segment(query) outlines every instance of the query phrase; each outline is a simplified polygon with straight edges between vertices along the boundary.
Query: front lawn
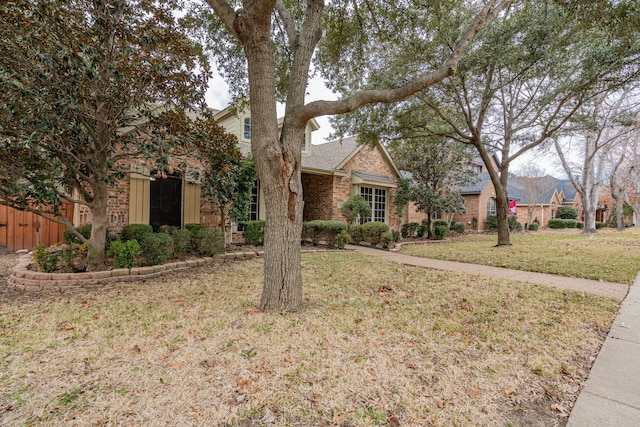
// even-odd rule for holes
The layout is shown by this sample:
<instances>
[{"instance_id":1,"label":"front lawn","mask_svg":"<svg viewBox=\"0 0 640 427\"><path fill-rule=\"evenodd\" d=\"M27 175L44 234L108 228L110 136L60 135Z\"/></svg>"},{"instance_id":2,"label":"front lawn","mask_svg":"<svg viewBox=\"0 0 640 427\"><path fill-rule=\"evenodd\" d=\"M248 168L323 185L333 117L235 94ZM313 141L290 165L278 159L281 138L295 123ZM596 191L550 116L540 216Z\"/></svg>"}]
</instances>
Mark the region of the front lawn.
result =
<instances>
[{"instance_id":1,"label":"front lawn","mask_svg":"<svg viewBox=\"0 0 640 427\"><path fill-rule=\"evenodd\" d=\"M457 237L446 243L415 245L408 245L403 248L402 253L415 256L495 266L521 270L547 273L628 284L632 283L640 267L640 234L636 232L617 233L613 232L601 232L590 238L577 231L573 233L539 233L535 232L511 234L512 246L496 247L497 235L468 235Z\"/></svg>"},{"instance_id":2,"label":"front lawn","mask_svg":"<svg viewBox=\"0 0 640 427\"><path fill-rule=\"evenodd\" d=\"M305 302L301 313L263 314L252 309L260 299L262 259L257 259L196 269L138 283L115 284L103 289L53 296L31 296L14 292L0 293L0 425L66 426L107 425L182 426L264 425L283 426L331 425L336 426L446 426L563 425L591 365L609 329L618 305L611 299L515 282L401 266L351 252L303 254Z\"/></svg>"}]
</instances>

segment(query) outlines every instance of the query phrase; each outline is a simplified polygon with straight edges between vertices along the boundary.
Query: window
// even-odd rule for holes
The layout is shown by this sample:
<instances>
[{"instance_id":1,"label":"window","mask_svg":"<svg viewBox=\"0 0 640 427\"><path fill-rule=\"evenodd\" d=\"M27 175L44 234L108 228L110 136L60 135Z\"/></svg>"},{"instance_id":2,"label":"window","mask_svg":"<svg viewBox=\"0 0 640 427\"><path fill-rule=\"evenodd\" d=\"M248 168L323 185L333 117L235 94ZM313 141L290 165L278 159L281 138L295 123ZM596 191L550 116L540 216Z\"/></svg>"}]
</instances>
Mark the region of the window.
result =
<instances>
[{"instance_id":1,"label":"window","mask_svg":"<svg viewBox=\"0 0 640 427\"><path fill-rule=\"evenodd\" d=\"M367 202L370 206L372 211L372 217L361 218L360 222L363 223L372 221L379 222L385 222L386 216L386 190L384 189L367 187L361 187L360 194Z\"/></svg>"},{"instance_id":2,"label":"window","mask_svg":"<svg viewBox=\"0 0 640 427\"><path fill-rule=\"evenodd\" d=\"M303 135L302 150L300 151L305 152L307 151L306 130L305 133Z\"/></svg>"},{"instance_id":3,"label":"window","mask_svg":"<svg viewBox=\"0 0 640 427\"><path fill-rule=\"evenodd\" d=\"M432 219L437 220L442 219L442 215L441 212L434 212L432 215Z\"/></svg>"},{"instance_id":4,"label":"window","mask_svg":"<svg viewBox=\"0 0 640 427\"><path fill-rule=\"evenodd\" d=\"M244 139L249 140L251 139L251 119L250 117L246 117L245 119L244 117L244 131L243 133Z\"/></svg>"},{"instance_id":5,"label":"window","mask_svg":"<svg viewBox=\"0 0 640 427\"><path fill-rule=\"evenodd\" d=\"M496 215L496 199L494 198L489 198L487 201L487 216L492 215Z\"/></svg>"},{"instance_id":6,"label":"window","mask_svg":"<svg viewBox=\"0 0 640 427\"><path fill-rule=\"evenodd\" d=\"M252 190L251 200L249 204L249 211L248 220L254 221L259 219L259 183L256 179L254 186Z\"/></svg>"}]
</instances>

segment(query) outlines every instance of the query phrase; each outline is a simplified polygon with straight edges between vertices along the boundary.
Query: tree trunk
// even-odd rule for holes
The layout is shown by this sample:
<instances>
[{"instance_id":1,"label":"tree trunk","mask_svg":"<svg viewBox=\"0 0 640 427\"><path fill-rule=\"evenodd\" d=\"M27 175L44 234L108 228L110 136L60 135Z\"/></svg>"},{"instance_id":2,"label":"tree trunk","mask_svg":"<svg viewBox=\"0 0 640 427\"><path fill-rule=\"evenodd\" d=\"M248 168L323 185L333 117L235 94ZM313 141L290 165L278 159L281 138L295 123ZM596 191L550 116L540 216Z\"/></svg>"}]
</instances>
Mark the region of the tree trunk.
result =
<instances>
[{"instance_id":1,"label":"tree trunk","mask_svg":"<svg viewBox=\"0 0 640 427\"><path fill-rule=\"evenodd\" d=\"M107 227L107 215L108 193L106 183L97 181L92 187L94 191L92 203L89 204L92 220L91 235L89 241L89 246L95 251L92 257L92 265L97 266L104 264L105 256L105 250Z\"/></svg>"},{"instance_id":2,"label":"tree trunk","mask_svg":"<svg viewBox=\"0 0 640 427\"><path fill-rule=\"evenodd\" d=\"M622 232L626 231L624 217L624 201L622 197L618 196L616 199L616 218L617 230L618 232Z\"/></svg>"},{"instance_id":3,"label":"tree trunk","mask_svg":"<svg viewBox=\"0 0 640 427\"><path fill-rule=\"evenodd\" d=\"M587 235L591 235L597 233L595 221L596 213L596 207L593 203L591 197L585 193L582 197L583 209L584 223L584 227L582 233Z\"/></svg>"},{"instance_id":4,"label":"tree trunk","mask_svg":"<svg viewBox=\"0 0 640 427\"><path fill-rule=\"evenodd\" d=\"M267 311L287 310L294 311L300 309L302 298L301 249L300 244L303 207L300 163L304 125L293 128L287 123L283 124L282 133L279 137L276 106L274 46L264 40L270 40L270 14L236 14L235 29L243 45L248 62L251 116L251 139L257 173L263 190L266 210L264 268L264 281L260 309Z\"/></svg>"},{"instance_id":5,"label":"tree trunk","mask_svg":"<svg viewBox=\"0 0 640 427\"><path fill-rule=\"evenodd\" d=\"M498 241L496 246L506 246L511 245L508 215L508 199L505 191L496 188L496 210L498 226L497 233L498 231Z\"/></svg>"}]
</instances>

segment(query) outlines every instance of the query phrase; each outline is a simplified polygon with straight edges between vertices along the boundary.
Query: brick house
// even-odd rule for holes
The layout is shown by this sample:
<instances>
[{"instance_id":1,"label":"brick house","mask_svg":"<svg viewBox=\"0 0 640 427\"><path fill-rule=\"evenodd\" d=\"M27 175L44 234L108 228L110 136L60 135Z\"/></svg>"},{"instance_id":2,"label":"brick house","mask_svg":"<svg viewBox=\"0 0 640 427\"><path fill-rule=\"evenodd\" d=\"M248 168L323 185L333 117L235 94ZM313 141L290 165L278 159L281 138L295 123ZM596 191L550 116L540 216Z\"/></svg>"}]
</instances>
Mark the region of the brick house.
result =
<instances>
[{"instance_id":1,"label":"brick house","mask_svg":"<svg viewBox=\"0 0 640 427\"><path fill-rule=\"evenodd\" d=\"M529 201L522 180L515 176L510 176L507 185L507 193L510 200L515 200L518 221L524 225L527 221L527 208L530 203L534 203L536 207L532 217L544 228L550 219L554 219L558 206L570 206L581 212L580 196L569 180L562 180L552 177L548 189L535 201ZM478 179L476 183L465 187L461 191L466 210L466 214L454 214L451 220L464 223L468 231L486 231L488 227L487 216L496 214L496 203L495 190L488 173L487 168L479 158L464 166L476 170L478 174ZM415 212L415 206L411 205L404 219L409 222L419 222L425 218L425 213Z\"/></svg>"},{"instance_id":2,"label":"brick house","mask_svg":"<svg viewBox=\"0 0 640 427\"><path fill-rule=\"evenodd\" d=\"M373 147L358 144L355 137L348 137L343 139L316 145L312 144L312 133L320 127L314 119L307 124L302 148L301 177L303 188L304 205L303 220L343 220L340 210L343 203L353 195L362 195L372 207L372 216L370 220L388 223L392 229L398 230L401 222L394 205L397 188L396 181L400 174L386 149L380 143ZM234 115L229 107L216 113L215 119L226 131L234 134L238 137L241 151L245 155L250 152L251 134L251 117L248 109ZM264 203L259 183L257 183L251 202L249 219L264 219ZM233 223L233 230L237 231L237 225Z\"/></svg>"},{"instance_id":3,"label":"brick house","mask_svg":"<svg viewBox=\"0 0 640 427\"><path fill-rule=\"evenodd\" d=\"M358 145L354 137L312 146L312 133L320 127L314 119L307 124L302 155L302 181L305 204L303 217L305 221L323 219L343 220L339 207L352 195L361 194L371 204L373 212L370 220L386 222L396 230L400 228L400 219L395 210L396 179L400 176L398 171L386 150L379 144L373 147ZM125 225L132 223L151 224L155 229L164 224L182 227L189 223L198 223L208 226L219 226L219 214L212 200L201 197L201 186L202 166L197 159L174 155L170 161L177 171L179 162L188 163L186 173L161 176L154 172L151 166L134 162L124 165L129 171L129 177L122 180L109 190L108 215L108 229L114 233L119 233ZM229 132L235 134L238 138L241 151L245 155L250 152L251 125L248 111L236 115L228 108L215 114L215 120ZM265 219L265 209L261 189L258 181L252 197L249 219ZM90 213L79 204L74 214L74 225L79 226L91 222ZM238 232L237 224L233 223L231 231Z\"/></svg>"}]
</instances>

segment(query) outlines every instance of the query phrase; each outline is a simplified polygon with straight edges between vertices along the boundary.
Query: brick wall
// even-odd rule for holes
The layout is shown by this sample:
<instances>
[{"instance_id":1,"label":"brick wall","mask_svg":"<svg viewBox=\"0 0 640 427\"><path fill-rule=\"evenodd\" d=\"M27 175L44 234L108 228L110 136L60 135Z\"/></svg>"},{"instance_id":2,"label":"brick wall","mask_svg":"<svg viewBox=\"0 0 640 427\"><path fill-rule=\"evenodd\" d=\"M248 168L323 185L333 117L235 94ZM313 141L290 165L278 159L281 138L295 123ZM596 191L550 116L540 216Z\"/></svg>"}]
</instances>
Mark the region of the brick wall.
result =
<instances>
[{"instance_id":1,"label":"brick wall","mask_svg":"<svg viewBox=\"0 0 640 427\"><path fill-rule=\"evenodd\" d=\"M338 219L334 214L333 209L333 183L334 177L329 175L316 175L303 173L301 178L303 189L304 206L303 221Z\"/></svg>"}]
</instances>

